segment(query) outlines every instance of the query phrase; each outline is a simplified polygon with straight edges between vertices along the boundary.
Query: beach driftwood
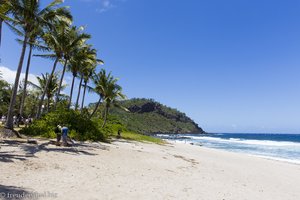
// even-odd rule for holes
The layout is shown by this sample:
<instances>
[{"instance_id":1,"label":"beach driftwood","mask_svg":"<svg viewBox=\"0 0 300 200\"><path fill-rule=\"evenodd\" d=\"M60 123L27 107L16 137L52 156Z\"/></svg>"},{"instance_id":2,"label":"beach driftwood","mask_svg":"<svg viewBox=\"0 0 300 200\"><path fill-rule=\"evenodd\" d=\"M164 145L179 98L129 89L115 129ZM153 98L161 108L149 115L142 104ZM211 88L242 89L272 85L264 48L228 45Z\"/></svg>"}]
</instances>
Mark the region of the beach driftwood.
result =
<instances>
[{"instance_id":1,"label":"beach driftwood","mask_svg":"<svg viewBox=\"0 0 300 200\"><path fill-rule=\"evenodd\" d=\"M35 139L27 139L27 143L32 144L38 144L37 140Z\"/></svg>"},{"instance_id":2,"label":"beach driftwood","mask_svg":"<svg viewBox=\"0 0 300 200\"><path fill-rule=\"evenodd\" d=\"M18 131L4 128L0 128L0 137L7 138L15 137L22 138L22 137Z\"/></svg>"}]
</instances>

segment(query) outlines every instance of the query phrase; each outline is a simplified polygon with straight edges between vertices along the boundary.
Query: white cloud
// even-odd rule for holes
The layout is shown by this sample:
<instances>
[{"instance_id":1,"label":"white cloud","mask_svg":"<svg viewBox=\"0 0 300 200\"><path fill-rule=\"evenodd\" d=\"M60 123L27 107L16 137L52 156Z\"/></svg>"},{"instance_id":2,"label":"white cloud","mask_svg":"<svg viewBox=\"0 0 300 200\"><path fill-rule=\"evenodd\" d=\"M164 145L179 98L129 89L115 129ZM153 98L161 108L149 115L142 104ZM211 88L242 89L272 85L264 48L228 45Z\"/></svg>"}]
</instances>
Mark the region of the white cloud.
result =
<instances>
[{"instance_id":1,"label":"white cloud","mask_svg":"<svg viewBox=\"0 0 300 200\"><path fill-rule=\"evenodd\" d=\"M91 4L91 3L95 3L99 6L96 7L96 11L100 13L106 12L106 11L111 9L112 8L117 7L115 6L121 2L125 2L127 0L80 0L83 2Z\"/></svg>"},{"instance_id":2,"label":"white cloud","mask_svg":"<svg viewBox=\"0 0 300 200\"><path fill-rule=\"evenodd\" d=\"M100 3L100 8L97 8L96 11L100 13L102 13L114 7L114 3L113 5L112 0L101 0Z\"/></svg>"},{"instance_id":3,"label":"white cloud","mask_svg":"<svg viewBox=\"0 0 300 200\"><path fill-rule=\"evenodd\" d=\"M12 70L9 68L4 66L0 66L0 71L2 75L2 78L10 84L12 84L13 85L15 80L16 72L17 71ZM28 80L34 83L34 84L38 84L38 82L36 76L37 75L31 74L28 75ZM21 80L25 79L25 73L21 73L20 77L20 81L23 81Z\"/></svg>"}]
</instances>

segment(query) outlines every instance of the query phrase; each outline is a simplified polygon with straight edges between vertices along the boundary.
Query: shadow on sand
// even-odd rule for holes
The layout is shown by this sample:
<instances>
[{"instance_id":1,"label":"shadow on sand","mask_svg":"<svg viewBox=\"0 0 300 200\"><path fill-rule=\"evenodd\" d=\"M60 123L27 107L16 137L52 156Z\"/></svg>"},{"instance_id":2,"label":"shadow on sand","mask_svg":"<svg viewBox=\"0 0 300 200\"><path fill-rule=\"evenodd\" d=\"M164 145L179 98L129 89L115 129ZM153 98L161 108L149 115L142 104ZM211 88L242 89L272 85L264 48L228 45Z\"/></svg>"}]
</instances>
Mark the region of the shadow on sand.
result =
<instances>
[{"instance_id":1,"label":"shadow on sand","mask_svg":"<svg viewBox=\"0 0 300 200\"><path fill-rule=\"evenodd\" d=\"M24 188L12 186L8 186L0 184L0 199L7 200L26 199L24 198L19 198L29 193L30 192L24 189Z\"/></svg>"},{"instance_id":2,"label":"shadow on sand","mask_svg":"<svg viewBox=\"0 0 300 200\"><path fill-rule=\"evenodd\" d=\"M23 161L30 157L35 157L35 154L42 151L51 152L66 153L74 155L87 155L92 156L97 154L92 152L92 151L99 150L108 150L108 147L99 143L76 143L74 144L70 147L62 147L53 145L53 141L39 141L39 144L29 144L23 141L11 140L2 140L4 141L0 141L0 147L4 147L5 150L5 146L10 147L14 147L22 150L24 154L21 153L17 151L18 153L14 151L2 151L2 149L0 149L0 162L14 162L14 160L19 160Z\"/></svg>"}]
</instances>

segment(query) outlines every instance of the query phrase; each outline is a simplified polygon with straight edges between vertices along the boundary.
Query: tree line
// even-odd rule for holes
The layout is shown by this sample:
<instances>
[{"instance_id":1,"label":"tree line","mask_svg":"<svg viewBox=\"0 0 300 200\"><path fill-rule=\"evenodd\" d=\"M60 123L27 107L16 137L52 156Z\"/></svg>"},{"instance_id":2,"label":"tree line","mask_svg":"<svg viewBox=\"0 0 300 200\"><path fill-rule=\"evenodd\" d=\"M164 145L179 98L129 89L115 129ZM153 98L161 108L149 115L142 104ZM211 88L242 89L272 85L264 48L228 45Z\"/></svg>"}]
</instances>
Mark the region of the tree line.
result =
<instances>
[{"instance_id":1,"label":"tree line","mask_svg":"<svg viewBox=\"0 0 300 200\"><path fill-rule=\"evenodd\" d=\"M87 90L98 94L99 99L94 109L91 113L89 117L93 116L101 103L104 103L104 128L109 110L112 105L118 106L118 100L125 99L121 86L117 84L117 79L103 69L97 70L100 66L104 64L103 60L98 58L97 50L88 42L92 35L86 33L83 27L78 27L73 24L73 17L68 7L62 5L63 0L55 0L43 8L39 0L0 0L0 48L2 40L2 26L4 22L18 37L18 41L22 46L14 84L11 86L1 79L0 84L0 93L6 93L1 96L0 101L9 102L7 110L7 118L5 127L9 129L13 129L13 116L17 114L22 117L26 108L28 109L28 102L37 102L30 108L30 112L37 120L41 117L43 109L45 113L55 110L59 106L63 105L68 109L74 109L83 112L85 98ZM38 84L33 83L28 80L28 76L30 71L31 61L32 57L38 57L53 60L52 70L37 77ZM69 96L62 94L62 90L67 86L63 84L67 72L72 73L72 82ZM20 77L24 63L26 51L29 51L26 64L25 75L25 79L20 83ZM72 102L73 93L76 79L80 79L76 101ZM57 72L57 67L60 63L63 67L62 72ZM89 86L90 81L94 83L94 87ZM33 91L27 90L30 85ZM18 109L16 112L16 105L18 102ZM82 101L79 100L82 94Z\"/></svg>"}]
</instances>

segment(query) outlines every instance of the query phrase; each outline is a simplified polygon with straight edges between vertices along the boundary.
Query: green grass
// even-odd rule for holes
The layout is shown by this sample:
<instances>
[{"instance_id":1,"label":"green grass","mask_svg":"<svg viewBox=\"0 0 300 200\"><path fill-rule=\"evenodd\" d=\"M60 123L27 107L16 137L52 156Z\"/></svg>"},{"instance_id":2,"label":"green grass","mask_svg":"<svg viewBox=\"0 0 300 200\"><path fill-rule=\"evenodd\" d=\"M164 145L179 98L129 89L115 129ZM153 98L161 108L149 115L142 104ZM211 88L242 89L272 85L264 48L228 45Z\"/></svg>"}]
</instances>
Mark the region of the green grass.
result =
<instances>
[{"instance_id":1,"label":"green grass","mask_svg":"<svg viewBox=\"0 0 300 200\"><path fill-rule=\"evenodd\" d=\"M161 139L145 135L132 132L128 131L125 131L121 133L121 138L127 140L131 140L141 142L148 142L157 144L161 145L166 144L165 141L161 140ZM110 135L112 137L117 137L117 133Z\"/></svg>"},{"instance_id":2,"label":"green grass","mask_svg":"<svg viewBox=\"0 0 300 200\"><path fill-rule=\"evenodd\" d=\"M142 142L147 142L161 145L166 143L161 139L138 133L134 131L129 130L117 119L112 116L109 116L108 122L104 128L102 128L103 119L95 118L90 120L81 116L80 114L73 111L57 111L48 114L39 120L35 120L33 124L25 129L24 125L14 129L25 135L36 138L55 138L54 129L59 122L64 124L68 124L69 130L70 128L69 135L70 137L76 140L87 141L97 141L108 142L112 138L116 138L119 130L121 130L121 135L122 139L135 141ZM102 137L97 137L97 135L104 136Z\"/></svg>"}]
</instances>

